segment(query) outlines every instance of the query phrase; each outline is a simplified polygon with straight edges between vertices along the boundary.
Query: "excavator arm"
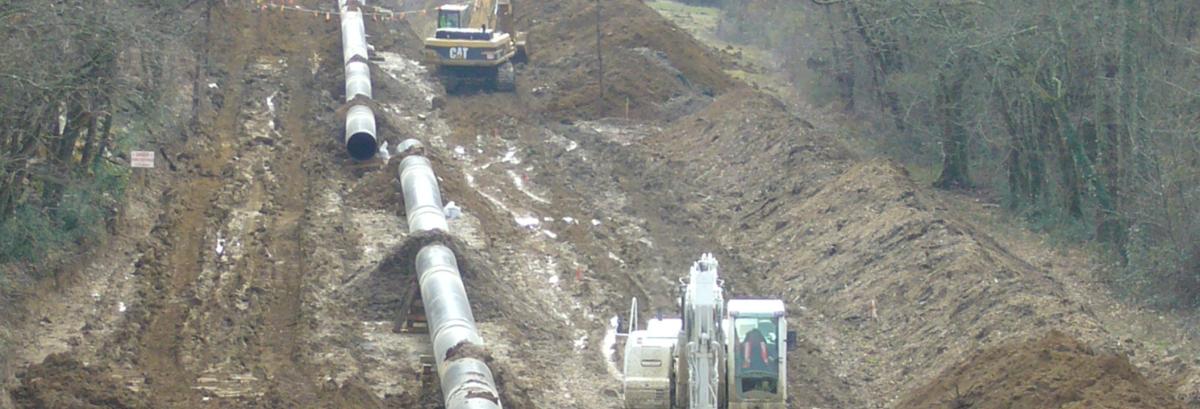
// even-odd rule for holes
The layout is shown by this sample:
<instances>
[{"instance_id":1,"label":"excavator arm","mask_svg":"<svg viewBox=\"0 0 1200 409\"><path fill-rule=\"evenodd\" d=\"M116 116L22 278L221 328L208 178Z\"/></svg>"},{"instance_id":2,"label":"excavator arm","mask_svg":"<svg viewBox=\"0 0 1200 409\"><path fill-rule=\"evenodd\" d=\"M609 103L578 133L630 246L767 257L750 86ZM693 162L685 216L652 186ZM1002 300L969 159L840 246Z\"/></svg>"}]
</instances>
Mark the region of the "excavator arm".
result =
<instances>
[{"instance_id":1,"label":"excavator arm","mask_svg":"<svg viewBox=\"0 0 1200 409\"><path fill-rule=\"evenodd\" d=\"M468 28L485 28L494 29L496 26L495 22L496 10L496 0L473 0L471 11Z\"/></svg>"},{"instance_id":2,"label":"excavator arm","mask_svg":"<svg viewBox=\"0 0 1200 409\"><path fill-rule=\"evenodd\" d=\"M694 263L689 274L689 280L685 285L681 314L684 318L683 351L686 355L682 361L686 362L687 368L685 372L688 379L688 409L717 409L719 404L720 366L724 359L724 332L721 327L724 314L723 290L718 275L718 261L710 254L703 254L701 259Z\"/></svg>"}]
</instances>

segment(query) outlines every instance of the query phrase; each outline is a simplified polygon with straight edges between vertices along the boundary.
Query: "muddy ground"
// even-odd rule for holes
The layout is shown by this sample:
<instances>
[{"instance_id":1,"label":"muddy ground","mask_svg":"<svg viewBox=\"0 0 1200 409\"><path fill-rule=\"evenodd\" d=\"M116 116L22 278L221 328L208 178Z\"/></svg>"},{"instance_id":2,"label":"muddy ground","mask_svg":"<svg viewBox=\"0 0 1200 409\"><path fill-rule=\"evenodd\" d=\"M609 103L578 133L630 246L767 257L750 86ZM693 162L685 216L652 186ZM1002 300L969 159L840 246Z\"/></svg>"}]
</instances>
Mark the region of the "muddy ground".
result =
<instances>
[{"instance_id":1,"label":"muddy ground","mask_svg":"<svg viewBox=\"0 0 1200 409\"><path fill-rule=\"evenodd\" d=\"M1120 304L1081 282L1089 277L1032 259L980 225L972 209L916 183L894 162L860 159L844 146L836 128L727 76L728 60L636 0L605 1L605 98L598 98L593 1L567 0L526 4L517 21L531 30L531 62L520 68L516 94L472 93L448 96L417 61L419 17L366 23L381 60L373 68L381 139L393 147L410 136L427 143L444 195L464 212L450 223L475 315L501 381L507 408L615 408L621 405L619 373L611 361L612 320L637 296L646 312L672 312L677 280L702 252L715 252L732 295L783 298L802 340L790 363L791 408L969 407L1030 396L1031 407L1093 407L1092 402L1141 402L1159 408L1193 396L1194 364L1131 334L1105 305ZM73 285L32 298L27 321L19 329L15 377L4 382L14 407L221 407L436 408L440 392L420 368L428 336L394 333L403 294L412 284L404 211L395 176L397 161L352 162L340 146L341 59L337 19L309 13L260 9L246 1L215 7L203 46L195 49L200 95L179 97L179 115L198 112L197 126L166 142L175 169L160 168L136 178L117 236L73 272ZM418 10L411 2L387 1L381 6L395 10ZM299 1L314 11L332 8L332 2ZM1033 385L1052 394L1025 394Z\"/></svg>"}]
</instances>

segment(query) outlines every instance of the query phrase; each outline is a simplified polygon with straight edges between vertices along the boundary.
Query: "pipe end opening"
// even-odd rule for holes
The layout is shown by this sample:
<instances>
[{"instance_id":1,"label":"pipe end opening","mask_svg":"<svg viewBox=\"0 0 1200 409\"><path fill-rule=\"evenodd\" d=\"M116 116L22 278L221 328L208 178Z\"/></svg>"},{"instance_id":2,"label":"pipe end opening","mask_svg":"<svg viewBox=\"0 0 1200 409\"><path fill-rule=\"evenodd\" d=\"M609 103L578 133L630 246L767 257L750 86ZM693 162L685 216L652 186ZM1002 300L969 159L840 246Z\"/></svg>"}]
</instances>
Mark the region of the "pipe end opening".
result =
<instances>
[{"instance_id":1,"label":"pipe end opening","mask_svg":"<svg viewBox=\"0 0 1200 409\"><path fill-rule=\"evenodd\" d=\"M377 152L379 148L375 137L369 133L365 132L359 132L352 135L347 142L347 148L351 157L357 160L367 160L372 158Z\"/></svg>"}]
</instances>

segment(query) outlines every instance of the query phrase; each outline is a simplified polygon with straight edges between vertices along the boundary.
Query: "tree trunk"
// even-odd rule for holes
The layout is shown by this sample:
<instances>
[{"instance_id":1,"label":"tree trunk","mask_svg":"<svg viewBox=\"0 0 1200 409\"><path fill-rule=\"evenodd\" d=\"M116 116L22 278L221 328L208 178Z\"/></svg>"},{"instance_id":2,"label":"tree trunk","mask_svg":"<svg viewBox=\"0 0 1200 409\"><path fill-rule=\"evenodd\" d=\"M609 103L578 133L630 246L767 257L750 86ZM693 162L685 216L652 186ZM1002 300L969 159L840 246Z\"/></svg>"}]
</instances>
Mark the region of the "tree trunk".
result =
<instances>
[{"instance_id":1,"label":"tree trunk","mask_svg":"<svg viewBox=\"0 0 1200 409\"><path fill-rule=\"evenodd\" d=\"M91 163L91 156L98 138L97 129L98 118L99 114L95 112L90 112L89 117L87 135L83 149L81 153L79 162L85 172L90 172L91 167L87 166Z\"/></svg>"},{"instance_id":2,"label":"tree trunk","mask_svg":"<svg viewBox=\"0 0 1200 409\"><path fill-rule=\"evenodd\" d=\"M69 175L72 171L72 165L76 142L82 130L83 111L81 105L77 102L71 102L68 106L66 123L61 137L52 154L48 168L63 176L62 181L69 180L65 175ZM55 206L60 202L66 186L64 184L47 179L43 193L43 204L47 206Z\"/></svg>"},{"instance_id":3,"label":"tree trunk","mask_svg":"<svg viewBox=\"0 0 1200 409\"><path fill-rule=\"evenodd\" d=\"M830 5L823 6L830 36L833 61L831 65L833 75L838 87L840 96L844 104L842 108L844 112L853 112L855 108L855 99L854 90L855 80L853 58L847 58L846 55L852 55L853 51L849 49L849 42L846 43L847 50L843 50L838 40L838 35L840 31L835 28L833 14L830 10Z\"/></svg>"},{"instance_id":4,"label":"tree trunk","mask_svg":"<svg viewBox=\"0 0 1200 409\"><path fill-rule=\"evenodd\" d=\"M1013 100L1005 93L1005 86L997 76L990 76L991 81L997 107L1002 119L1009 137L1009 150L1004 163L1008 176L1009 201L1008 205L1010 209L1015 209L1023 205L1030 191L1029 180L1029 170L1025 165L1025 145L1023 141L1024 130L1013 113Z\"/></svg>"},{"instance_id":5,"label":"tree trunk","mask_svg":"<svg viewBox=\"0 0 1200 409\"><path fill-rule=\"evenodd\" d=\"M871 29L858 7L852 3L849 10L859 33L867 49L868 56L871 61L873 75L875 82L877 98L885 115L890 116L898 131L904 131L906 127L900 107L899 96L893 91L889 90L889 79L890 75L903 69L903 65L900 60L900 53L895 42L887 38L885 33L881 33L882 29Z\"/></svg>"},{"instance_id":6,"label":"tree trunk","mask_svg":"<svg viewBox=\"0 0 1200 409\"><path fill-rule=\"evenodd\" d=\"M955 77L949 81L944 74L939 74L939 87L938 104L941 115L942 129L943 167L939 177L933 186L944 189L967 188L971 186L969 174L968 133L962 122L962 89L966 79L966 74L952 68L951 74Z\"/></svg>"},{"instance_id":7,"label":"tree trunk","mask_svg":"<svg viewBox=\"0 0 1200 409\"><path fill-rule=\"evenodd\" d=\"M103 124L101 128L98 145L95 151L90 158L85 158L88 169L94 169L99 158L104 155L104 154L111 142L111 131L114 120L114 117L111 113L105 116Z\"/></svg>"},{"instance_id":8,"label":"tree trunk","mask_svg":"<svg viewBox=\"0 0 1200 409\"><path fill-rule=\"evenodd\" d=\"M67 121L62 137L59 142L54 158L60 166L67 167L72 161L74 154L76 143L83 129L83 122L85 115L81 104L77 102L71 102L69 106L68 112L66 117Z\"/></svg>"},{"instance_id":9,"label":"tree trunk","mask_svg":"<svg viewBox=\"0 0 1200 409\"><path fill-rule=\"evenodd\" d=\"M1102 97L1097 98L1099 123L1097 127L1100 133L1098 140L1098 147L1100 154L1098 160L1101 166L1101 183L1105 185L1114 201L1111 209L1104 209L1096 233L1097 237L1101 242L1110 243L1123 265L1128 262L1126 247L1127 243L1127 237L1125 224L1120 205L1121 197L1124 192L1121 185L1122 150L1121 141L1125 139L1120 136L1120 131L1110 97L1102 93ZM1107 71L1114 73L1109 79L1115 77L1116 68Z\"/></svg>"},{"instance_id":10,"label":"tree trunk","mask_svg":"<svg viewBox=\"0 0 1200 409\"><path fill-rule=\"evenodd\" d=\"M54 123L49 122L43 116L39 115L32 124L23 141L19 144L20 150L16 152L13 166L14 172L11 180L3 193L4 202L0 203L0 221L7 220L12 214L24 193L26 179L30 176L27 170L28 160L34 155L40 144L41 135L46 129L47 125L57 125L56 117L52 117ZM44 110L41 112L55 112L55 110Z\"/></svg>"}]
</instances>

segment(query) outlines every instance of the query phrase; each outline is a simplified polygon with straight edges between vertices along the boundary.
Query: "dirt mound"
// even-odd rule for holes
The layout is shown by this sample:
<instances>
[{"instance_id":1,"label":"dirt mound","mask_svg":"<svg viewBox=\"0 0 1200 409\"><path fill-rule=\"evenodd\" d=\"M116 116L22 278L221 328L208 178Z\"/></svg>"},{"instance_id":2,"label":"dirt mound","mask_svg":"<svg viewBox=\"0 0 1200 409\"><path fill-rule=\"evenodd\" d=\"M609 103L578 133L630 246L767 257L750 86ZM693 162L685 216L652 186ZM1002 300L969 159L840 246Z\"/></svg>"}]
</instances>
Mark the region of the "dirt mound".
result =
<instances>
[{"instance_id":1,"label":"dirt mound","mask_svg":"<svg viewBox=\"0 0 1200 409\"><path fill-rule=\"evenodd\" d=\"M1099 352L1060 332L1053 331L1040 338L1010 343L973 354L940 375L927 385L913 391L901 401L897 408L1121 408L1182 408L1181 404L1173 400L1166 388L1148 382L1125 357Z\"/></svg>"},{"instance_id":2,"label":"dirt mound","mask_svg":"<svg viewBox=\"0 0 1200 409\"><path fill-rule=\"evenodd\" d=\"M732 87L734 83L723 71L710 51L684 31L662 17L640 1L630 0L605 1L602 7L602 45L604 64L604 101L598 105L596 42L596 2L583 0L524 2L520 11L518 27L527 27L530 33L531 64L527 64L525 86L536 98L537 109L560 118L591 119L609 116L624 116L627 108L630 118L659 119L686 112L696 99L719 94Z\"/></svg>"},{"instance_id":3,"label":"dirt mound","mask_svg":"<svg viewBox=\"0 0 1200 409\"><path fill-rule=\"evenodd\" d=\"M764 188L759 193L771 192L790 186L789 190L799 189L792 184L804 184L811 190L813 183L827 178L841 169L851 156L834 134L815 130L812 124L793 113L777 98L746 87L739 87L718 98L703 110L677 121L669 128L646 140L647 145L664 154L685 161L685 166L702 173L712 186L751 186ZM717 163L730 164L734 166L714 168ZM738 190L723 189L730 194Z\"/></svg>"},{"instance_id":4,"label":"dirt mound","mask_svg":"<svg viewBox=\"0 0 1200 409\"><path fill-rule=\"evenodd\" d=\"M51 354L40 364L33 365L18 377L22 383L11 392L13 399L18 408L49 408L80 409L91 408L102 409L117 408L128 409L152 407L138 394L128 389L112 376L109 367L100 365L85 365L67 354Z\"/></svg>"},{"instance_id":5,"label":"dirt mound","mask_svg":"<svg viewBox=\"0 0 1200 409\"><path fill-rule=\"evenodd\" d=\"M692 224L712 237L719 245L724 276L733 295L784 298L808 352L797 359L800 368L825 367L811 372L838 375L827 386L856 391L834 396L813 393L799 401L817 406L850 407L890 406L898 394L916 387L974 351L1051 327L1061 329L1088 342L1106 345L1107 334L1083 299L1073 299L1059 279L1015 256L961 216L950 211L927 189L914 183L903 167L888 161L857 161L844 149L835 132L813 128L773 98L751 90L738 90L721 96L702 112L681 119L664 132L644 140L647 151L624 162L660 193L659 214L674 223ZM799 392L808 381L794 376L789 383Z\"/></svg>"}]
</instances>

